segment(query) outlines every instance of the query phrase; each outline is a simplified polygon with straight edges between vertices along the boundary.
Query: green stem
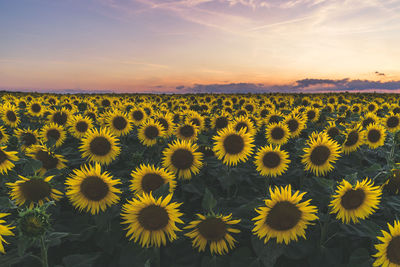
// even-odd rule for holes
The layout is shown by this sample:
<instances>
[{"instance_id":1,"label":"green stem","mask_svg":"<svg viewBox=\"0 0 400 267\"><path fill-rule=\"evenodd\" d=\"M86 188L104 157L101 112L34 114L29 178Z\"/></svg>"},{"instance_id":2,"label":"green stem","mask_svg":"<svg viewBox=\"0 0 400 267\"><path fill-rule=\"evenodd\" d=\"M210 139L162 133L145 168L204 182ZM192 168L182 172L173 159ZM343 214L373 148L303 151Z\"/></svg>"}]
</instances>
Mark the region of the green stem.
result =
<instances>
[{"instance_id":1,"label":"green stem","mask_svg":"<svg viewBox=\"0 0 400 267\"><path fill-rule=\"evenodd\" d=\"M43 267L47 267L49 266L48 263L47 249L44 238L44 235L42 235L40 239L41 251L42 265Z\"/></svg>"}]
</instances>

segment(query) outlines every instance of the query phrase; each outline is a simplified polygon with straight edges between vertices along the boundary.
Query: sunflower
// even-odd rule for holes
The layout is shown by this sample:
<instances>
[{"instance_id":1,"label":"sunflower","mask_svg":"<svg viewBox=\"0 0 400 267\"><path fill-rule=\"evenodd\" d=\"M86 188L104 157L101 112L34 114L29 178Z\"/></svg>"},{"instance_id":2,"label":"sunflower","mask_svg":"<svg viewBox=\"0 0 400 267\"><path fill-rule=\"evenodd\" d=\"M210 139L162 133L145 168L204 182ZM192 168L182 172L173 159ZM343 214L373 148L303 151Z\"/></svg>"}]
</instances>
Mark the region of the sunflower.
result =
<instances>
[{"instance_id":1,"label":"sunflower","mask_svg":"<svg viewBox=\"0 0 400 267\"><path fill-rule=\"evenodd\" d=\"M80 139L84 137L93 127L93 123L91 119L87 116L83 117L83 116L79 114L79 115L72 116L69 122L69 130L72 136L76 137L74 138Z\"/></svg>"},{"instance_id":2,"label":"sunflower","mask_svg":"<svg viewBox=\"0 0 400 267\"><path fill-rule=\"evenodd\" d=\"M198 130L196 126L190 123L183 123L175 128L175 134L179 139L187 141L192 141L192 142L196 141L198 133Z\"/></svg>"},{"instance_id":3,"label":"sunflower","mask_svg":"<svg viewBox=\"0 0 400 267\"><path fill-rule=\"evenodd\" d=\"M173 133L174 128L173 119L173 115L170 113L163 114L161 113L157 113L154 117L156 122L158 122L163 127L165 132L165 136L168 137Z\"/></svg>"},{"instance_id":4,"label":"sunflower","mask_svg":"<svg viewBox=\"0 0 400 267\"><path fill-rule=\"evenodd\" d=\"M256 208L255 210L259 215L253 219L255 222L255 226L252 231L261 239L264 239L264 243L268 242L271 238L276 238L277 243L281 243L284 241L287 245L293 240L297 241L299 236L305 238L305 231L308 225L313 224L311 221L318 219L316 215L318 207L309 205L311 200L301 201L305 193L301 193L297 190L293 195L291 189L291 185L284 187L277 187L273 190L269 187L270 199L265 199L265 207Z\"/></svg>"},{"instance_id":5,"label":"sunflower","mask_svg":"<svg viewBox=\"0 0 400 267\"><path fill-rule=\"evenodd\" d=\"M6 129L2 126L0 126L0 144L7 144L9 139L9 135L7 134Z\"/></svg>"},{"instance_id":6,"label":"sunflower","mask_svg":"<svg viewBox=\"0 0 400 267\"><path fill-rule=\"evenodd\" d=\"M327 124L329 125L325 127L324 132L332 139L333 139L340 134L340 129L336 126L335 122L331 121Z\"/></svg>"},{"instance_id":7,"label":"sunflower","mask_svg":"<svg viewBox=\"0 0 400 267\"><path fill-rule=\"evenodd\" d=\"M51 123L49 124L44 126L41 131L40 133L40 137L44 143L50 142L54 142L54 145L57 147L61 146L64 142L66 138L66 133L63 127L55 123Z\"/></svg>"},{"instance_id":8,"label":"sunflower","mask_svg":"<svg viewBox=\"0 0 400 267\"><path fill-rule=\"evenodd\" d=\"M400 253L399 255L400 247L400 220L395 220L393 226L387 223L389 232L381 230L383 236L378 236L377 239L383 243L375 244L375 248L378 252L373 256L377 258L373 264L373 266L377 266L400 267Z\"/></svg>"},{"instance_id":9,"label":"sunflower","mask_svg":"<svg viewBox=\"0 0 400 267\"><path fill-rule=\"evenodd\" d=\"M365 114L361 121L363 127L366 128L371 124L378 123L379 123L380 119L379 118L376 114L369 112L366 114Z\"/></svg>"},{"instance_id":10,"label":"sunflower","mask_svg":"<svg viewBox=\"0 0 400 267\"><path fill-rule=\"evenodd\" d=\"M26 151L27 156L28 156L34 159L41 161L42 165L41 169L39 169L39 174L43 175L44 174L49 170L54 169L62 169L66 167L65 162L67 162L62 155L58 155L53 152L49 151L45 146L41 145L32 145L31 147L27 148L27 153Z\"/></svg>"},{"instance_id":11,"label":"sunflower","mask_svg":"<svg viewBox=\"0 0 400 267\"><path fill-rule=\"evenodd\" d=\"M385 126L388 131L393 133L399 131L400 129L400 116L399 114L395 114L392 112L385 117L385 118L383 122Z\"/></svg>"},{"instance_id":12,"label":"sunflower","mask_svg":"<svg viewBox=\"0 0 400 267\"><path fill-rule=\"evenodd\" d=\"M356 151L363 143L364 145L365 135L365 131L361 130L361 125L357 125L347 130L345 136L346 138L342 146L343 150L345 154L349 154L351 152Z\"/></svg>"},{"instance_id":13,"label":"sunflower","mask_svg":"<svg viewBox=\"0 0 400 267\"><path fill-rule=\"evenodd\" d=\"M38 134L37 130L32 130L28 127L27 129L17 129L15 132L15 133L19 140L22 146L21 147L21 148L23 151L32 146L38 144Z\"/></svg>"},{"instance_id":14,"label":"sunflower","mask_svg":"<svg viewBox=\"0 0 400 267\"><path fill-rule=\"evenodd\" d=\"M232 165L236 166L238 162L242 162L246 161L248 157L252 154L254 145L253 143L254 141L253 137L243 129L237 131L230 126L219 131L217 135L213 138L215 142L213 149L218 159L223 160L223 163L229 166Z\"/></svg>"},{"instance_id":15,"label":"sunflower","mask_svg":"<svg viewBox=\"0 0 400 267\"><path fill-rule=\"evenodd\" d=\"M63 127L68 125L69 120L71 115L70 116L71 112L68 109L64 108L60 109L62 110L55 110L51 111L51 112L48 119L50 123L53 123Z\"/></svg>"},{"instance_id":16,"label":"sunflower","mask_svg":"<svg viewBox=\"0 0 400 267\"><path fill-rule=\"evenodd\" d=\"M279 123L284 117L284 116L280 111L276 110L270 110L270 112L266 118L265 120L265 124L267 125L271 123Z\"/></svg>"},{"instance_id":17,"label":"sunflower","mask_svg":"<svg viewBox=\"0 0 400 267\"><path fill-rule=\"evenodd\" d=\"M270 145L260 148L256 154L255 159L255 164L259 173L264 176L270 176L274 177L282 175L288 168L289 162L290 164L289 155L287 151L281 150L279 145L274 148Z\"/></svg>"},{"instance_id":18,"label":"sunflower","mask_svg":"<svg viewBox=\"0 0 400 267\"><path fill-rule=\"evenodd\" d=\"M73 171L73 174L67 179L65 183L67 187L66 190L66 194L73 205L75 207L79 209L79 211L85 210L93 215L99 213L100 210L104 212L106 208L115 204L119 201L120 197L116 194L121 194L121 190L115 187L116 185L120 184L120 179L113 179L112 175L107 172L102 172L100 164L96 163L93 166L87 165Z\"/></svg>"},{"instance_id":19,"label":"sunflower","mask_svg":"<svg viewBox=\"0 0 400 267\"><path fill-rule=\"evenodd\" d=\"M160 247L161 245L166 246L167 237L170 242L177 239L176 231L182 231L176 227L176 223L184 223L179 217L183 215L178 209L181 203L171 202L172 194L170 194L163 199L162 197L156 199L150 194L142 194L122 206L122 211L121 216L123 220L122 224L129 224L126 228L128 231L126 235L130 240L134 239L134 242L139 242L142 247L147 247L151 246Z\"/></svg>"},{"instance_id":20,"label":"sunflower","mask_svg":"<svg viewBox=\"0 0 400 267\"><path fill-rule=\"evenodd\" d=\"M386 190L391 194L399 194L400 190L400 171L399 166L400 168L400 163L396 163L396 168L392 169L389 177L383 185Z\"/></svg>"},{"instance_id":21,"label":"sunflower","mask_svg":"<svg viewBox=\"0 0 400 267\"><path fill-rule=\"evenodd\" d=\"M288 126L284 123L282 122L278 122L280 123L271 123L266 126L266 136L267 140L270 144L281 145L286 144L289 139L290 135Z\"/></svg>"},{"instance_id":22,"label":"sunflower","mask_svg":"<svg viewBox=\"0 0 400 267\"><path fill-rule=\"evenodd\" d=\"M360 219L365 219L375 211L378 207L380 200L382 192L380 186L373 186L373 182L367 178L362 181L363 182L358 181L354 187L348 182L344 180L337 186L336 194L332 196L333 198L329 205L332 209L331 213L336 213L336 218L342 220L342 222L347 224L351 221L354 223L358 223Z\"/></svg>"},{"instance_id":23,"label":"sunflower","mask_svg":"<svg viewBox=\"0 0 400 267\"><path fill-rule=\"evenodd\" d=\"M223 255L234 248L236 240L232 237L231 233L240 233L240 230L231 227L239 223L240 219L236 220L232 220L232 214L224 216L220 214L216 215L207 215L197 214L198 219L190 222L188 226L184 227L186 229L193 229L184 235L192 239L192 247L197 248L199 252L205 251L206 246L208 243L211 254Z\"/></svg>"},{"instance_id":24,"label":"sunflower","mask_svg":"<svg viewBox=\"0 0 400 267\"><path fill-rule=\"evenodd\" d=\"M366 135L365 142L369 147L373 149L384 145L385 140L386 136L386 131L384 127L382 125L372 123L374 124L369 124L367 127L365 137Z\"/></svg>"},{"instance_id":25,"label":"sunflower","mask_svg":"<svg viewBox=\"0 0 400 267\"><path fill-rule=\"evenodd\" d=\"M152 146L156 144L158 138L161 138L165 136L165 132L164 128L160 123L153 120L154 119L149 119L149 120L142 124L140 128L138 130L138 137L141 143L145 145L146 146Z\"/></svg>"},{"instance_id":26,"label":"sunflower","mask_svg":"<svg viewBox=\"0 0 400 267\"><path fill-rule=\"evenodd\" d=\"M304 112L305 116L306 116L308 121L310 122L314 122L318 121L318 120L320 116L320 110L314 107L307 107L305 111Z\"/></svg>"},{"instance_id":27,"label":"sunflower","mask_svg":"<svg viewBox=\"0 0 400 267\"><path fill-rule=\"evenodd\" d=\"M28 109L28 111L31 116L40 117L44 114L45 110L45 109L41 104L39 101L33 101L29 104Z\"/></svg>"},{"instance_id":28,"label":"sunflower","mask_svg":"<svg viewBox=\"0 0 400 267\"><path fill-rule=\"evenodd\" d=\"M18 152L14 151L8 151L4 150L7 148L4 146L0 146L0 173L3 174L7 174L9 170L13 169L15 165L14 166L13 160L14 162L19 160L18 155L17 157Z\"/></svg>"},{"instance_id":29,"label":"sunflower","mask_svg":"<svg viewBox=\"0 0 400 267\"><path fill-rule=\"evenodd\" d=\"M118 137L127 135L132 129L132 125L131 122L126 113L119 111L115 111L109 115L106 119L106 127L108 127L111 133Z\"/></svg>"},{"instance_id":30,"label":"sunflower","mask_svg":"<svg viewBox=\"0 0 400 267\"><path fill-rule=\"evenodd\" d=\"M256 129L254 124L250 119L248 116L241 116L237 118L231 123L231 127L237 131L240 131L241 129L245 129L245 133L249 133L252 137L253 136L256 134Z\"/></svg>"},{"instance_id":31,"label":"sunflower","mask_svg":"<svg viewBox=\"0 0 400 267\"><path fill-rule=\"evenodd\" d=\"M5 253L4 247L3 245L3 241L5 244L9 244L4 240L4 236L12 236L14 235L11 230L12 229L16 228L9 225L5 225L6 221L1 218L5 218L3 217L10 215L9 213L0 213L0 253L1 251L4 255Z\"/></svg>"},{"instance_id":32,"label":"sunflower","mask_svg":"<svg viewBox=\"0 0 400 267\"><path fill-rule=\"evenodd\" d=\"M54 176L43 177L35 176L29 178L19 175L20 180L13 183L7 183L6 185L11 188L10 195L11 199L15 201L18 206L22 206L27 201L31 210L36 202L41 206L47 201L53 200L58 201L62 196L62 192L61 192L54 188L50 182Z\"/></svg>"},{"instance_id":33,"label":"sunflower","mask_svg":"<svg viewBox=\"0 0 400 267\"><path fill-rule=\"evenodd\" d=\"M204 128L205 126L204 117L203 117L199 114L198 113L193 111L190 111L185 113L186 115L185 122L189 122L193 124L198 127L199 131L201 132Z\"/></svg>"},{"instance_id":34,"label":"sunflower","mask_svg":"<svg viewBox=\"0 0 400 267\"><path fill-rule=\"evenodd\" d=\"M20 122L20 119L17 113L17 108L8 103L2 107L2 114L1 118L4 123L9 126L13 128L16 128Z\"/></svg>"},{"instance_id":35,"label":"sunflower","mask_svg":"<svg viewBox=\"0 0 400 267\"><path fill-rule=\"evenodd\" d=\"M135 192L137 194L142 194L143 192L148 194L152 191L156 190L163 185L168 183L170 193L173 193L174 189L175 189L176 185L175 177L173 173L163 168L157 167L153 165L147 165L141 164L140 167L135 170L131 173L132 178L130 188L130 190Z\"/></svg>"},{"instance_id":36,"label":"sunflower","mask_svg":"<svg viewBox=\"0 0 400 267\"><path fill-rule=\"evenodd\" d=\"M147 113L142 109L138 107L137 107L135 108L134 108L130 111L129 116L131 118L134 125L140 125L147 120Z\"/></svg>"},{"instance_id":37,"label":"sunflower","mask_svg":"<svg viewBox=\"0 0 400 267\"><path fill-rule=\"evenodd\" d=\"M82 143L79 149L82 153L83 157L87 157L90 162L96 162L107 165L111 163L118 156L120 152L120 148L118 145L118 139L112 134L111 134L107 128L101 128L100 130L94 129L90 130L81 141Z\"/></svg>"},{"instance_id":38,"label":"sunflower","mask_svg":"<svg viewBox=\"0 0 400 267\"><path fill-rule=\"evenodd\" d=\"M203 155L201 152L198 152L198 145L189 141L179 140L175 140L173 143L169 144L168 148L164 149L162 163L163 167L176 174L177 174L178 178L189 179L200 172L200 169L203 165L202 161Z\"/></svg>"},{"instance_id":39,"label":"sunflower","mask_svg":"<svg viewBox=\"0 0 400 267\"><path fill-rule=\"evenodd\" d=\"M305 170L307 171L311 170L314 174L318 176L323 175L330 171L334 168L332 164L336 161L339 156L340 151L340 147L338 143L329 138L326 133L322 133L318 134L314 133L310 138L307 143L309 146L303 149L305 153L302 158L302 163L305 164Z\"/></svg>"},{"instance_id":40,"label":"sunflower","mask_svg":"<svg viewBox=\"0 0 400 267\"><path fill-rule=\"evenodd\" d=\"M299 136L301 132L306 126L306 121L301 115L301 114L292 113L285 117L284 123L288 126L288 127L290 135L292 138Z\"/></svg>"},{"instance_id":41,"label":"sunflower","mask_svg":"<svg viewBox=\"0 0 400 267\"><path fill-rule=\"evenodd\" d=\"M217 131L218 131L227 127L230 123L231 119L229 114L225 112L222 112L222 113L213 117L211 123L211 127Z\"/></svg>"}]
</instances>

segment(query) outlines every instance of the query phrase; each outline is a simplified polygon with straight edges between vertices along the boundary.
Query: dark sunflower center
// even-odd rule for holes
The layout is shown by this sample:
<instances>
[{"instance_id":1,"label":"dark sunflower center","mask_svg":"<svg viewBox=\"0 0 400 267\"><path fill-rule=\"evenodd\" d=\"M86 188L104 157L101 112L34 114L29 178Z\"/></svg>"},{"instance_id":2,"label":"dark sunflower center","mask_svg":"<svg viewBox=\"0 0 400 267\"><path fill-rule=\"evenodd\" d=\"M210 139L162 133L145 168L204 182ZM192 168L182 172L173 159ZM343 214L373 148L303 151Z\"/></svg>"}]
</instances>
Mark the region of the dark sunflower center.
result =
<instances>
[{"instance_id":1,"label":"dark sunflower center","mask_svg":"<svg viewBox=\"0 0 400 267\"><path fill-rule=\"evenodd\" d=\"M365 198L365 194L363 190L362 189L358 189L356 190L352 189L350 190L349 190L342 196L341 201L341 205L347 210L351 210L356 209L360 206L361 206L364 201Z\"/></svg>"},{"instance_id":2,"label":"dark sunflower center","mask_svg":"<svg viewBox=\"0 0 400 267\"><path fill-rule=\"evenodd\" d=\"M166 131L169 129L169 125L168 121L163 118L158 118L157 121L158 122L161 124Z\"/></svg>"},{"instance_id":3,"label":"dark sunflower center","mask_svg":"<svg viewBox=\"0 0 400 267\"><path fill-rule=\"evenodd\" d=\"M179 129L181 135L185 137L192 137L194 135L194 131L193 127L189 125L186 125L182 127L181 126L180 131Z\"/></svg>"},{"instance_id":4,"label":"dark sunflower center","mask_svg":"<svg viewBox=\"0 0 400 267\"><path fill-rule=\"evenodd\" d=\"M291 119L287 121L288 129L289 127L290 132L294 132L299 128L299 124L297 120L295 119Z\"/></svg>"},{"instance_id":5,"label":"dark sunflower center","mask_svg":"<svg viewBox=\"0 0 400 267\"><path fill-rule=\"evenodd\" d=\"M344 145L350 147L354 145L358 142L359 138L359 135L357 131L353 131L349 133L347 137L346 142L345 141Z\"/></svg>"},{"instance_id":6,"label":"dark sunflower center","mask_svg":"<svg viewBox=\"0 0 400 267\"><path fill-rule=\"evenodd\" d=\"M400 107L397 107L393 109L393 113L396 114L400 113Z\"/></svg>"},{"instance_id":7,"label":"dark sunflower center","mask_svg":"<svg viewBox=\"0 0 400 267\"><path fill-rule=\"evenodd\" d=\"M25 146L27 146L27 147L32 145L36 143L36 139L35 135L34 135L31 133L24 133L22 136L22 141Z\"/></svg>"},{"instance_id":8,"label":"dark sunflower center","mask_svg":"<svg viewBox=\"0 0 400 267\"><path fill-rule=\"evenodd\" d=\"M281 159L277 152L270 151L265 154L263 158L263 165L268 168L275 168L279 166L281 161Z\"/></svg>"},{"instance_id":9,"label":"dark sunflower center","mask_svg":"<svg viewBox=\"0 0 400 267\"><path fill-rule=\"evenodd\" d=\"M0 149L0 164L1 164L7 160L8 158L7 154L3 151Z\"/></svg>"},{"instance_id":10,"label":"dark sunflower center","mask_svg":"<svg viewBox=\"0 0 400 267\"><path fill-rule=\"evenodd\" d=\"M35 105L34 103L31 107L31 110L35 113L37 113L41 111L41 106L40 105L35 103Z\"/></svg>"},{"instance_id":11,"label":"dark sunflower center","mask_svg":"<svg viewBox=\"0 0 400 267\"><path fill-rule=\"evenodd\" d=\"M269 119L269 123L278 123L280 119L280 116L276 115L271 115Z\"/></svg>"},{"instance_id":12,"label":"dark sunflower center","mask_svg":"<svg viewBox=\"0 0 400 267\"><path fill-rule=\"evenodd\" d=\"M165 208L155 205L151 205L149 206L144 208L139 212L138 219L139 222L142 227L147 230L154 231L162 229L168 225L169 220L169 216Z\"/></svg>"},{"instance_id":13,"label":"dark sunflower center","mask_svg":"<svg viewBox=\"0 0 400 267\"><path fill-rule=\"evenodd\" d=\"M271 137L275 140L279 140L283 138L285 134L284 130L283 129L279 127L276 127L272 129L271 133Z\"/></svg>"},{"instance_id":14,"label":"dark sunflower center","mask_svg":"<svg viewBox=\"0 0 400 267\"><path fill-rule=\"evenodd\" d=\"M67 121L67 117L68 118L66 113L62 112L57 112L55 113L54 113L53 117L53 121L59 125L65 125Z\"/></svg>"},{"instance_id":15,"label":"dark sunflower center","mask_svg":"<svg viewBox=\"0 0 400 267\"><path fill-rule=\"evenodd\" d=\"M87 176L82 182L80 186L80 190L83 195L88 199L94 201L99 201L105 198L107 195L109 191L109 187L104 181L104 180L99 177L95 176Z\"/></svg>"},{"instance_id":16,"label":"dark sunflower center","mask_svg":"<svg viewBox=\"0 0 400 267\"><path fill-rule=\"evenodd\" d=\"M42 150L41 150L36 153L36 159L42 162L42 167L47 170L49 170L57 167L58 161L59 160L55 157L54 157L47 152Z\"/></svg>"},{"instance_id":17,"label":"dark sunflower center","mask_svg":"<svg viewBox=\"0 0 400 267\"><path fill-rule=\"evenodd\" d=\"M339 133L339 129L335 127L331 127L327 132L328 134L332 139L336 137Z\"/></svg>"},{"instance_id":18,"label":"dark sunflower center","mask_svg":"<svg viewBox=\"0 0 400 267\"><path fill-rule=\"evenodd\" d=\"M222 129L226 127L227 127L228 123L228 121L226 117L220 117L216 119L215 124L216 128L218 129Z\"/></svg>"},{"instance_id":19,"label":"dark sunflower center","mask_svg":"<svg viewBox=\"0 0 400 267\"><path fill-rule=\"evenodd\" d=\"M238 135L234 134L230 134L232 135L227 136L224 141L223 143L226 153L236 155L234 154L238 154L243 151L244 147L244 141L242 137Z\"/></svg>"},{"instance_id":20,"label":"dark sunflower center","mask_svg":"<svg viewBox=\"0 0 400 267\"><path fill-rule=\"evenodd\" d=\"M363 127L367 127L368 125L374 123L374 120L371 118L366 118L368 119L363 120L362 125L363 123Z\"/></svg>"},{"instance_id":21,"label":"dark sunflower center","mask_svg":"<svg viewBox=\"0 0 400 267\"><path fill-rule=\"evenodd\" d=\"M20 185L20 189L23 195L27 200L35 202L43 199L50 196L51 191L51 187L48 183L41 179L31 179L21 184Z\"/></svg>"},{"instance_id":22,"label":"dark sunflower center","mask_svg":"<svg viewBox=\"0 0 400 267\"><path fill-rule=\"evenodd\" d=\"M0 140L2 140L4 136L2 132L0 130Z\"/></svg>"},{"instance_id":23,"label":"dark sunflower center","mask_svg":"<svg viewBox=\"0 0 400 267\"><path fill-rule=\"evenodd\" d=\"M354 112L358 112L359 111L359 107L357 106L356 105L353 109Z\"/></svg>"},{"instance_id":24,"label":"dark sunflower center","mask_svg":"<svg viewBox=\"0 0 400 267\"><path fill-rule=\"evenodd\" d=\"M307 112L307 116L309 120L313 120L315 118L316 114L313 110L311 110Z\"/></svg>"},{"instance_id":25,"label":"dark sunflower center","mask_svg":"<svg viewBox=\"0 0 400 267\"><path fill-rule=\"evenodd\" d=\"M368 141L369 141L373 143L375 143L379 141L381 137L381 135L380 131L379 131L375 129L371 129L368 133L368 137L367 135Z\"/></svg>"},{"instance_id":26,"label":"dark sunflower center","mask_svg":"<svg viewBox=\"0 0 400 267\"><path fill-rule=\"evenodd\" d=\"M275 204L274 206L269 212L266 219L266 224L273 229L279 231L285 231L291 229L297 225L301 218L302 213L296 205L287 201L282 201Z\"/></svg>"},{"instance_id":27,"label":"dark sunflower center","mask_svg":"<svg viewBox=\"0 0 400 267\"><path fill-rule=\"evenodd\" d=\"M90 152L98 156L104 156L108 154L111 150L112 147L111 144L107 138L100 136L96 136L90 143Z\"/></svg>"},{"instance_id":28,"label":"dark sunflower center","mask_svg":"<svg viewBox=\"0 0 400 267\"><path fill-rule=\"evenodd\" d=\"M386 255L388 259L390 262L395 264L400 265L400 252L399 254L400 248L400 236L396 236L392 238L392 239L389 243L387 248Z\"/></svg>"},{"instance_id":29,"label":"dark sunflower center","mask_svg":"<svg viewBox=\"0 0 400 267\"><path fill-rule=\"evenodd\" d=\"M84 121L81 121L77 122L76 126L76 130L81 133L82 133L86 132L88 128L88 124Z\"/></svg>"},{"instance_id":30,"label":"dark sunflower center","mask_svg":"<svg viewBox=\"0 0 400 267\"><path fill-rule=\"evenodd\" d=\"M398 175L393 175L389 180L389 181L385 187L389 190L389 192L393 194L397 193L400 189L400 176Z\"/></svg>"},{"instance_id":31,"label":"dark sunflower center","mask_svg":"<svg viewBox=\"0 0 400 267\"><path fill-rule=\"evenodd\" d=\"M198 226L198 230L201 235L201 236L210 241L217 241L222 240L225 236L227 232L226 225L226 223L219 218L211 217L213 218L208 218L201 222Z\"/></svg>"},{"instance_id":32,"label":"dark sunflower center","mask_svg":"<svg viewBox=\"0 0 400 267\"><path fill-rule=\"evenodd\" d=\"M110 102L108 99L103 99L105 100L101 100L103 101L101 102L103 107L107 107L110 106L111 103Z\"/></svg>"},{"instance_id":33,"label":"dark sunflower center","mask_svg":"<svg viewBox=\"0 0 400 267\"><path fill-rule=\"evenodd\" d=\"M328 160L330 155L331 155L330 149L324 145L318 145L320 146L316 146L312 151L310 157L311 162L315 165L319 166L322 165Z\"/></svg>"},{"instance_id":34,"label":"dark sunflower center","mask_svg":"<svg viewBox=\"0 0 400 267\"><path fill-rule=\"evenodd\" d=\"M133 119L137 121L141 121L144 117L144 115L142 111L137 110L133 112L132 115Z\"/></svg>"},{"instance_id":35,"label":"dark sunflower center","mask_svg":"<svg viewBox=\"0 0 400 267\"><path fill-rule=\"evenodd\" d=\"M240 123L236 124L235 129L237 131L241 131L239 130L244 129L247 131L245 131L247 134L248 130L248 126L247 124L243 122L238 122Z\"/></svg>"},{"instance_id":36,"label":"dark sunflower center","mask_svg":"<svg viewBox=\"0 0 400 267\"><path fill-rule=\"evenodd\" d=\"M174 166L178 169L182 169L182 170L190 168L192 166L194 159L194 157L191 151L184 149L178 149L172 154L171 159L171 161Z\"/></svg>"},{"instance_id":37,"label":"dark sunflower center","mask_svg":"<svg viewBox=\"0 0 400 267\"><path fill-rule=\"evenodd\" d=\"M371 104L368 106L368 110L371 111L373 111L375 108L375 106Z\"/></svg>"},{"instance_id":38,"label":"dark sunflower center","mask_svg":"<svg viewBox=\"0 0 400 267\"><path fill-rule=\"evenodd\" d=\"M153 173L148 173L143 176L141 183L142 188L144 192L148 193L157 189L164 184L164 180L159 174Z\"/></svg>"},{"instance_id":39,"label":"dark sunflower center","mask_svg":"<svg viewBox=\"0 0 400 267\"><path fill-rule=\"evenodd\" d=\"M61 135L59 131L60 130L55 129L51 129L47 131L46 135L47 139L53 138L55 141L59 140L59 139Z\"/></svg>"},{"instance_id":40,"label":"dark sunflower center","mask_svg":"<svg viewBox=\"0 0 400 267\"><path fill-rule=\"evenodd\" d=\"M153 126L147 126L145 129L144 133L147 138L150 139L154 139L159 136L159 131L157 127Z\"/></svg>"},{"instance_id":41,"label":"dark sunflower center","mask_svg":"<svg viewBox=\"0 0 400 267\"><path fill-rule=\"evenodd\" d=\"M6 115L7 119L11 122L15 122L17 119L16 114L12 111L7 111Z\"/></svg>"},{"instance_id":42,"label":"dark sunflower center","mask_svg":"<svg viewBox=\"0 0 400 267\"><path fill-rule=\"evenodd\" d=\"M114 127L118 130L122 130L126 128L127 124L128 124L126 119L125 118L121 116L118 116L114 118L112 122Z\"/></svg>"},{"instance_id":43,"label":"dark sunflower center","mask_svg":"<svg viewBox=\"0 0 400 267\"><path fill-rule=\"evenodd\" d=\"M269 111L265 109L263 109L262 111L261 109L260 115L263 119L264 118L269 114Z\"/></svg>"},{"instance_id":44,"label":"dark sunflower center","mask_svg":"<svg viewBox=\"0 0 400 267\"><path fill-rule=\"evenodd\" d=\"M399 125L399 121L398 117L392 116L393 117L389 117L387 121L387 126L390 128L394 128L398 126Z\"/></svg>"}]
</instances>

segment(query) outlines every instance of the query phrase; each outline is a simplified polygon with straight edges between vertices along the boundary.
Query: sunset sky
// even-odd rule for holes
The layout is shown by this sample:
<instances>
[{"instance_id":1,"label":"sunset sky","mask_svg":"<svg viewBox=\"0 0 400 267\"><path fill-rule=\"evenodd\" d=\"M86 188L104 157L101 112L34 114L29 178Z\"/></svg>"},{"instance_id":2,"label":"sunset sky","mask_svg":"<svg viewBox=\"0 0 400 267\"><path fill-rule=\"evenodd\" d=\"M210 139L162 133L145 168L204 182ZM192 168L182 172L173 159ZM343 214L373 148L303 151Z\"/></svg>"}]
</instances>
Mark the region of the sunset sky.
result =
<instances>
[{"instance_id":1,"label":"sunset sky","mask_svg":"<svg viewBox=\"0 0 400 267\"><path fill-rule=\"evenodd\" d=\"M299 79L326 79L335 81L340 79L378 81L385 84L400 80L400 0L351 0L347 1L323 0L295 0L291 1L265 0L65 0L0 0L0 89L60 90L65 89L110 90L123 92L150 91L174 91L176 87L191 87L197 85L246 83L251 84L262 84L266 86L295 84Z\"/></svg>"}]
</instances>

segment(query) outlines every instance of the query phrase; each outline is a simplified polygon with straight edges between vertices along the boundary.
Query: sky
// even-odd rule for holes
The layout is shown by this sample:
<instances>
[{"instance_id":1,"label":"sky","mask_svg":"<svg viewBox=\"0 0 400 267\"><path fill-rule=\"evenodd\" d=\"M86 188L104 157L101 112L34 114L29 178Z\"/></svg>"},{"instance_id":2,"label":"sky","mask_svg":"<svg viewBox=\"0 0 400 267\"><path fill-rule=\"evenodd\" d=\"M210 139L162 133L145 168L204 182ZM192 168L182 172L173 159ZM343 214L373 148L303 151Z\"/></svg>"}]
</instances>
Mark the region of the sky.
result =
<instances>
[{"instance_id":1,"label":"sky","mask_svg":"<svg viewBox=\"0 0 400 267\"><path fill-rule=\"evenodd\" d=\"M247 90L352 90L359 86L364 90L398 90L400 86L400 0L292 0L288 1L272 0L32 0L0 0L0 89L23 90L108 90L118 92L152 92L231 91L241 87Z\"/></svg>"}]
</instances>

